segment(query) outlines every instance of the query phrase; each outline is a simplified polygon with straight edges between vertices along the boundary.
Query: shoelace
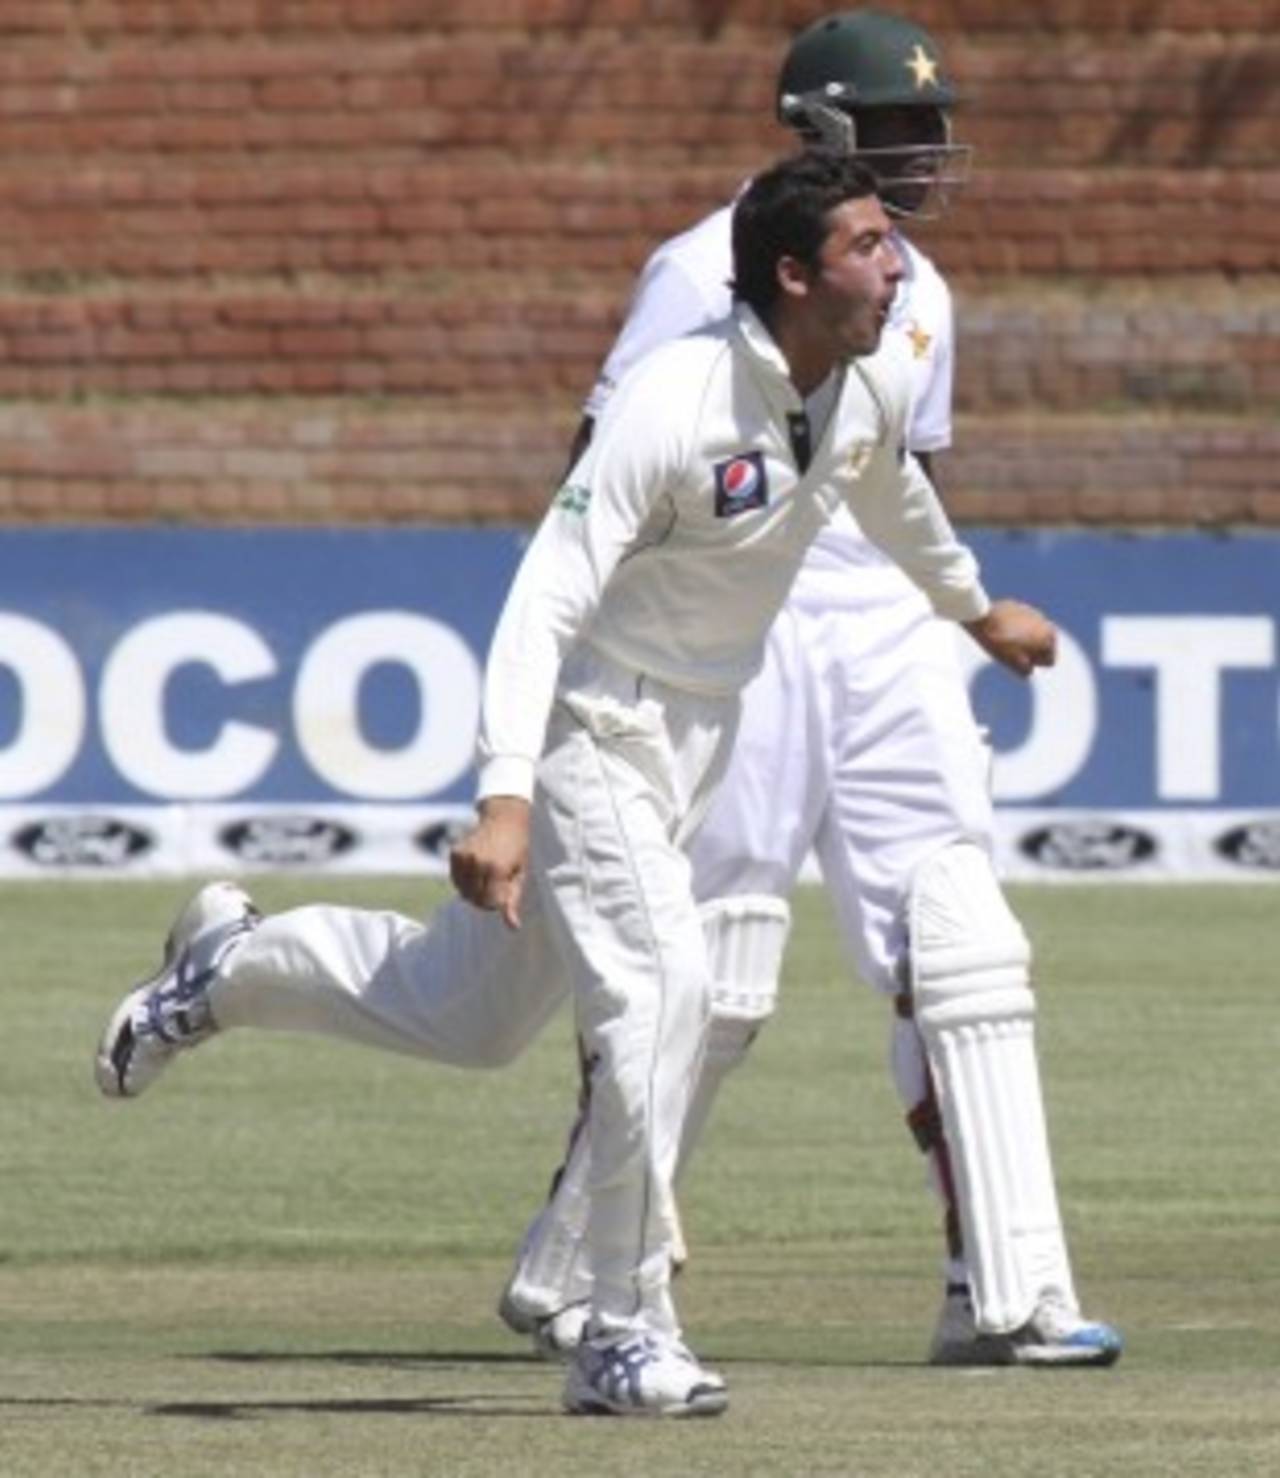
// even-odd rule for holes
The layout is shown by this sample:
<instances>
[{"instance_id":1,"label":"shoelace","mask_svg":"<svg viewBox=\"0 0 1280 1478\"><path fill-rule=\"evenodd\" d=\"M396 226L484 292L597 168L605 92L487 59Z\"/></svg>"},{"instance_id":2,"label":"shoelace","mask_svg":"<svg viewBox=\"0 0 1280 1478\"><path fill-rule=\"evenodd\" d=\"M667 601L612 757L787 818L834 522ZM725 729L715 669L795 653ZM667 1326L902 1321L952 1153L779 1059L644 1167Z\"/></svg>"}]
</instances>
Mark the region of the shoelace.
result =
<instances>
[{"instance_id":1,"label":"shoelace","mask_svg":"<svg viewBox=\"0 0 1280 1478\"><path fill-rule=\"evenodd\" d=\"M589 1383L613 1400L625 1398L633 1405L641 1405L642 1397L640 1386L641 1373L645 1366L654 1362L660 1356L655 1342L649 1335L639 1335L593 1352L596 1358L588 1375Z\"/></svg>"}]
</instances>

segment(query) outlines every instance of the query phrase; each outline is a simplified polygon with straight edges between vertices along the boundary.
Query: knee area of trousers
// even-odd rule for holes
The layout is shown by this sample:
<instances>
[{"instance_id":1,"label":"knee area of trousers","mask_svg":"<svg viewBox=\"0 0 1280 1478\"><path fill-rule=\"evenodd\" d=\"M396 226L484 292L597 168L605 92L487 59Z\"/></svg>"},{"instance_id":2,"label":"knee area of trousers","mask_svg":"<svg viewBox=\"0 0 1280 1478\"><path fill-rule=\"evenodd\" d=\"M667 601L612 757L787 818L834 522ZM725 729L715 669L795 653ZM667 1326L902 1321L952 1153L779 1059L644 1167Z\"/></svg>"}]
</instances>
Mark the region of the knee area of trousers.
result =
<instances>
[{"instance_id":1,"label":"knee area of trousers","mask_svg":"<svg viewBox=\"0 0 1280 1478\"><path fill-rule=\"evenodd\" d=\"M909 905L908 928L911 987L915 1017L922 1030L1025 1017L1034 1011L1029 972L1031 953L1026 934L1010 909L985 850L975 843L957 842L928 857L913 877Z\"/></svg>"}]
</instances>

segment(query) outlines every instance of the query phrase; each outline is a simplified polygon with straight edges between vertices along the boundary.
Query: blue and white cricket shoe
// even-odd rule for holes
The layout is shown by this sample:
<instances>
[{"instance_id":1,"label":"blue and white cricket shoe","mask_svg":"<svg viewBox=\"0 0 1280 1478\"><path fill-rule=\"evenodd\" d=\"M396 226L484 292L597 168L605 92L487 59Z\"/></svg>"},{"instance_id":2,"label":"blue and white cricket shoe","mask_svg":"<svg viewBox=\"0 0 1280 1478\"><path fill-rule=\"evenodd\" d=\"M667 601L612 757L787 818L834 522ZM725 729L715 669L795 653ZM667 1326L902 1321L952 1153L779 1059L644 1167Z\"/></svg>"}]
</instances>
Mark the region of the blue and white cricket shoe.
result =
<instances>
[{"instance_id":1,"label":"blue and white cricket shoe","mask_svg":"<svg viewBox=\"0 0 1280 1478\"><path fill-rule=\"evenodd\" d=\"M571 1414L658 1417L715 1416L727 1409L728 1397L724 1379L701 1365L682 1343L643 1333L627 1335L608 1344L588 1338L575 1350L568 1371L563 1400L564 1409Z\"/></svg>"},{"instance_id":2,"label":"blue and white cricket shoe","mask_svg":"<svg viewBox=\"0 0 1280 1478\"><path fill-rule=\"evenodd\" d=\"M978 1332L968 1288L949 1285L930 1351L930 1364L945 1366L1107 1367L1117 1362L1123 1351L1123 1338L1118 1330L1104 1322L1088 1320L1058 1297L1045 1297L1027 1322L1014 1331L996 1334Z\"/></svg>"},{"instance_id":3,"label":"blue and white cricket shoe","mask_svg":"<svg viewBox=\"0 0 1280 1478\"><path fill-rule=\"evenodd\" d=\"M230 952L262 918L247 894L235 883L223 881L207 884L186 904L169 932L160 969L126 995L114 1011L98 1044L94 1074L101 1093L112 1098L137 1097L154 1082L179 1050L198 1045L216 1030L208 1000L208 988Z\"/></svg>"}]
</instances>

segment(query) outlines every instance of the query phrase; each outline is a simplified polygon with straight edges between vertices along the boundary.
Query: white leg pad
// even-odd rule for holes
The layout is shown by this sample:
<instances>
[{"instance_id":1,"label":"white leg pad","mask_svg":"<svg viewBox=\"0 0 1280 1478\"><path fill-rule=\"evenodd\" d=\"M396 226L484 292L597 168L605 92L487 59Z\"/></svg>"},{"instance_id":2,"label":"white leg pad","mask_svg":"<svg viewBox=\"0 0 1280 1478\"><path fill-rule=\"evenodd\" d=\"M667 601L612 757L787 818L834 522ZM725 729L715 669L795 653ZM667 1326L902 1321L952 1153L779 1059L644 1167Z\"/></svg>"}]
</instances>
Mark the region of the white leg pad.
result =
<instances>
[{"instance_id":1,"label":"white leg pad","mask_svg":"<svg viewBox=\"0 0 1280 1478\"><path fill-rule=\"evenodd\" d=\"M702 1067L687 1110L676 1173L680 1173L700 1135L724 1078L745 1056L756 1035L775 1008L781 964L790 925L790 909L784 900L766 895L746 895L708 902L701 909L712 981L711 1012ZM585 1232L589 1201L587 1186L589 1143L584 1109L572 1134L569 1149L547 1204L528 1227L506 1295L507 1305L534 1317L544 1317L590 1295L591 1279L585 1256ZM678 1266L688 1259L676 1214L672 1262Z\"/></svg>"},{"instance_id":2,"label":"white leg pad","mask_svg":"<svg viewBox=\"0 0 1280 1478\"><path fill-rule=\"evenodd\" d=\"M1053 1291L1075 1302L1053 1177L1034 1040L1034 999L1029 983L1030 948L1023 930L1007 905L986 853L974 843L948 845L925 862L913 879L909 925L914 1010L935 1082L953 1171L978 1328L990 1332L1008 1332L1026 1321L1045 1292Z\"/></svg>"},{"instance_id":3,"label":"white leg pad","mask_svg":"<svg viewBox=\"0 0 1280 1478\"><path fill-rule=\"evenodd\" d=\"M700 1137L724 1078L744 1059L757 1035L775 1010L782 962L792 918L786 900L767 895L741 895L707 902L700 908L712 982L710 1017L702 1067L687 1108L676 1174L683 1170Z\"/></svg>"}]
</instances>

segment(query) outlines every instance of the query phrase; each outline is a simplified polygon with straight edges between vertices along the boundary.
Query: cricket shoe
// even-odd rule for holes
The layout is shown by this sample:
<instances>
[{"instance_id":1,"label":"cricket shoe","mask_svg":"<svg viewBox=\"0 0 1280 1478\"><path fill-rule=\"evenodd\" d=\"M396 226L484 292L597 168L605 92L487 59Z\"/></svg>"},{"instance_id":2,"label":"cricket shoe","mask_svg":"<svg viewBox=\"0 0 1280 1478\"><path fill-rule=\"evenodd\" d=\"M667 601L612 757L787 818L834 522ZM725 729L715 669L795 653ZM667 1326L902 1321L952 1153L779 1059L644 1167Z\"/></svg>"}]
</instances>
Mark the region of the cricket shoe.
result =
<instances>
[{"instance_id":1,"label":"cricket shoe","mask_svg":"<svg viewBox=\"0 0 1280 1478\"><path fill-rule=\"evenodd\" d=\"M224 881L207 884L190 900L178 916L168 936L160 969L125 996L113 1013L98 1045L94 1073L100 1091L109 1098L137 1097L151 1085L179 1050L197 1045L216 1030L208 999L208 989L231 950L262 918L246 893L234 883Z\"/></svg>"},{"instance_id":2,"label":"cricket shoe","mask_svg":"<svg viewBox=\"0 0 1280 1478\"><path fill-rule=\"evenodd\" d=\"M563 1399L564 1409L571 1414L657 1417L719 1416L728 1406L728 1394L723 1378L702 1366L680 1341L640 1332L607 1342L588 1338L579 1345L569 1365Z\"/></svg>"},{"instance_id":3,"label":"cricket shoe","mask_svg":"<svg viewBox=\"0 0 1280 1478\"><path fill-rule=\"evenodd\" d=\"M945 1366L1071 1366L1104 1367L1116 1363L1123 1350L1123 1338L1117 1329L1103 1322L1087 1320L1056 1295L1045 1297L1025 1324L1010 1332L995 1334L977 1331L969 1290L961 1285L949 1285L930 1350L930 1364Z\"/></svg>"},{"instance_id":4,"label":"cricket shoe","mask_svg":"<svg viewBox=\"0 0 1280 1478\"><path fill-rule=\"evenodd\" d=\"M536 1355L542 1360L563 1362L569 1359L582 1342L590 1310L589 1301L585 1300L571 1303L548 1315L533 1313L521 1306L508 1287L498 1306L498 1315L512 1332L530 1337Z\"/></svg>"}]
</instances>

